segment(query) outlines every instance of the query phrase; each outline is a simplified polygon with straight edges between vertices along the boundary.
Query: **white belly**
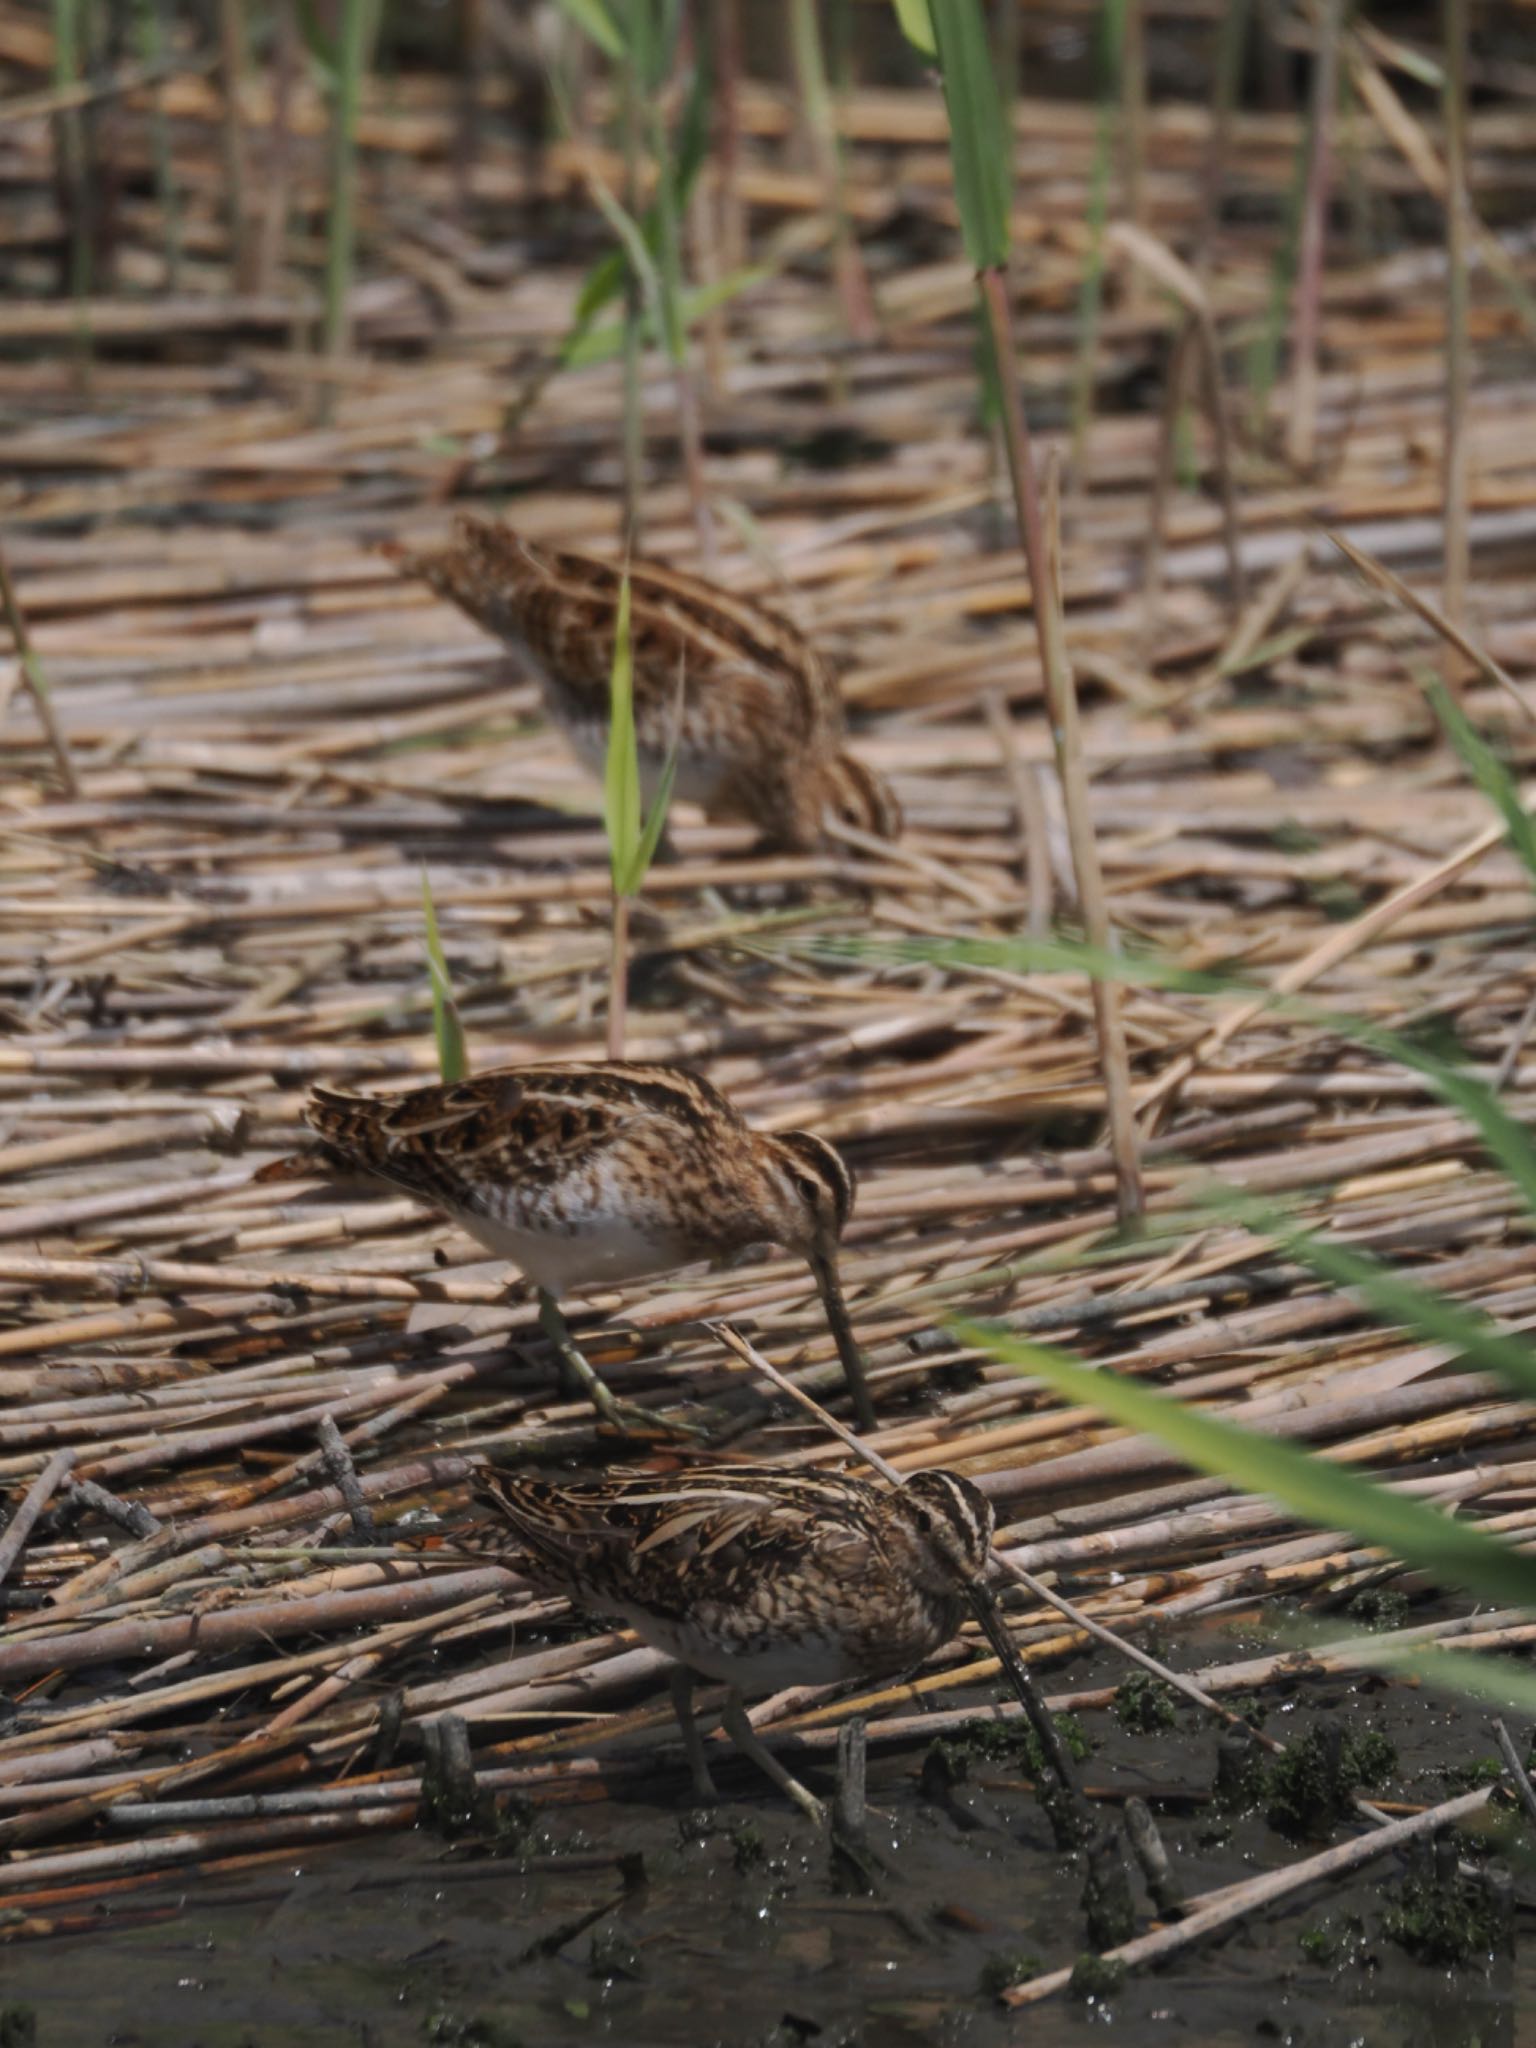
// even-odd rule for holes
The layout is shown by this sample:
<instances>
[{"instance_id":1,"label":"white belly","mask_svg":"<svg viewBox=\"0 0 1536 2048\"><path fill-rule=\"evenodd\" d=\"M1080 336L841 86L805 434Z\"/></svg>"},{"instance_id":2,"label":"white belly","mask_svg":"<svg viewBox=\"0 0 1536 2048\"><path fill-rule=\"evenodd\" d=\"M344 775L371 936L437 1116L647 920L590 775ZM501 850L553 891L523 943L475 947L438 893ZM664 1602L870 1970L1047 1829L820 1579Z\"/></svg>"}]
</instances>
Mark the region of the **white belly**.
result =
<instances>
[{"instance_id":1,"label":"white belly","mask_svg":"<svg viewBox=\"0 0 1536 2048\"><path fill-rule=\"evenodd\" d=\"M686 1250L654 1236L617 1217L597 1223L585 1221L573 1231L534 1230L482 1216L462 1218L463 1227L493 1254L507 1260L537 1287L558 1298L571 1291L608 1285L671 1270L690 1262Z\"/></svg>"},{"instance_id":2,"label":"white belly","mask_svg":"<svg viewBox=\"0 0 1536 2048\"><path fill-rule=\"evenodd\" d=\"M680 747L674 776L673 797L708 809L718 793L724 777L718 757ZM607 726L589 722L561 721L561 727L574 752L597 780L605 776L608 739ZM664 766L664 756L640 747L637 759L643 806L648 814L658 791Z\"/></svg>"},{"instance_id":3,"label":"white belly","mask_svg":"<svg viewBox=\"0 0 1536 2048\"><path fill-rule=\"evenodd\" d=\"M732 1650L685 1622L672 1623L633 1609L618 1609L644 1641L708 1678L734 1686L749 1694L774 1692L793 1686L830 1685L862 1674L842 1643L823 1635L775 1638L761 1646Z\"/></svg>"}]
</instances>

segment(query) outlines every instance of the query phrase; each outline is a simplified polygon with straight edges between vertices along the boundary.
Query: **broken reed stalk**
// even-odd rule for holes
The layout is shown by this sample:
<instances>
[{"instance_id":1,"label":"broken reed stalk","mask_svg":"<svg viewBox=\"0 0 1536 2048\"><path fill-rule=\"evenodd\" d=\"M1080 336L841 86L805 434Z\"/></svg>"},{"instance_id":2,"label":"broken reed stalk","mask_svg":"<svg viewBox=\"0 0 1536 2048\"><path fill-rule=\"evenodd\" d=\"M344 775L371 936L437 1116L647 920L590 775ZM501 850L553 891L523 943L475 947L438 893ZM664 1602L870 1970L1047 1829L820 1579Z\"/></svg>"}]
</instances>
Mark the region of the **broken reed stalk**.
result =
<instances>
[{"instance_id":1,"label":"broken reed stalk","mask_svg":"<svg viewBox=\"0 0 1536 2048\"><path fill-rule=\"evenodd\" d=\"M369 1546L377 1543L378 1537L372 1514L361 1488L351 1452L344 1440L333 1415L327 1414L319 1421L318 1432L326 1471L342 1495L352 1524L354 1539L358 1545Z\"/></svg>"},{"instance_id":2,"label":"broken reed stalk","mask_svg":"<svg viewBox=\"0 0 1536 2048\"><path fill-rule=\"evenodd\" d=\"M1186 1902L1184 1917L1173 1925L1157 1929L1103 1953L1099 1961L1128 1970L1166 1962L1173 1955L1248 1914L1311 1885L1360 1868L1408 1842L1452 1826L1480 1810L1492 1795L1490 1786L1459 1795L1434 1808L1388 1823L1375 1831L1281 1869L1265 1873L1209 1896L1204 1904L1199 1896ZM1010 2009L1033 2005L1067 1988L1074 1972L1066 1967L1015 1985L1001 1994Z\"/></svg>"},{"instance_id":3,"label":"broken reed stalk","mask_svg":"<svg viewBox=\"0 0 1536 2048\"><path fill-rule=\"evenodd\" d=\"M12 638L18 670L30 693L65 792L74 800L82 794L68 742L57 720L45 671L33 648L23 612L15 592L4 552L0 547L0 610ZM0 725L3 723L15 685L0 695Z\"/></svg>"},{"instance_id":4,"label":"broken reed stalk","mask_svg":"<svg viewBox=\"0 0 1536 2048\"><path fill-rule=\"evenodd\" d=\"M1470 195L1466 128L1467 0L1443 0L1444 76L1443 102L1446 143L1446 246L1447 266L1444 415L1442 458L1444 537L1443 610L1452 624L1465 627L1470 558L1468 515L1468 448L1466 415L1470 373L1468 323L1470 287L1468 263ZM1459 665L1449 653L1444 662L1446 684L1455 689L1461 679Z\"/></svg>"},{"instance_id":5,"label":"broken reed stalk","mask_svg":"<svg viewBox=\"0 0 1536 2048\"><path fill-rule=\"evenodd\" d=\"M1031 591L1032 608L1050 716L1052 740L1062 787L1078 898L1087 935L1091 944L1109 949L1114 944L1094 834L1074 681L1065 650L1061 608L1051 563L1060 536L1046 534L1017 376L1017 357L1005 280L1001 269L992 265L980 273L978 281L998 374L1008 463ZM1122 1222L1139 1217L1145 1207L1119 991L1105 980L1094 979L1092 993L1117 1183L1117 1200Z\"/></svg>"},{"instance_id":6,"label":"broken reed stalk","mask_svg":"<svg viewBox=\"0 0 1536 2048\"><path fill-rule=\"evenodd\" d=\"M54 1453L21 1502L0 1537L0 1582L4 1581L19 1557L27 1538L47 1503L74 1465L78 1453L71 1447L63 1447Z\"/></svg>"},{"instance_id":7,"label":"broken reed stalk","mask_svg":"<svg viewBox=\"0 0 1536 2048\"><path fill-rule=\"evenodd\" d=\"M1310 153L1303 202L1292 323L1292 377L1285 449L1292 464L1305 473L1315 461L1319 381L1318 358L1319 323L1331 177L1333 129L1338 92L1338 53L1344 0L1312 0L1313 39Z\"/></svg>"}]
</instances>

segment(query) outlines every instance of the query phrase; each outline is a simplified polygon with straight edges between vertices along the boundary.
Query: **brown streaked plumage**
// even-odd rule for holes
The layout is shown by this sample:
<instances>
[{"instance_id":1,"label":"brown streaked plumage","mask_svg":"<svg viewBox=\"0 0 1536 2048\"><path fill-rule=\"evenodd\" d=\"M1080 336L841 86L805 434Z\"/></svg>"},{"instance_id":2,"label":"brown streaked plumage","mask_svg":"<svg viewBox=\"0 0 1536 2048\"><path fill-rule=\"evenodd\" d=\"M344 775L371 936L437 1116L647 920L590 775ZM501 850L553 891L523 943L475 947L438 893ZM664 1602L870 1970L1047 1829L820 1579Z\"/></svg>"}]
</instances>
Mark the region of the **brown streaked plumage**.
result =
<instances>
[{"instance_id":1,"label":"brown streaked plumage","mask_svg":"<svg viewBox=\"0 0 1536 2048\"><path fill-rule=\"evenodd\" d=\"M731 1687L724 1723L738 1747L818 1820L821 1806L761 1747L746 1720L743 1694L851 1679L873 1680L911 1669L955 1635L968 1601L992 1628L990 1597L984 1587L993 1530L992 1506L973 1483L948 1471L918 1471L900 1489L884 1489L852 1477L746 1464L564 1485L491 1471L475 1490L506 1520L533 1577L596 1613L620 1615L647 1642L677 1661L673 1695L697 1794L714 1795L690 1705L696 1673Z\"/></svg>"},{"instance_id":2,"label":"brown streaked plumage","mask_svg":"<svg viewBox=\"0 0 1536 2048\"><path fill-rule=\"evenodd\" d=\"M628 563L634 714L643 790L649 803L675 738L678 750L674 792L714 815L748 819L774 844L805 851L819 845L827 812L878 837L895 838L902 828L899 807L883 779L843 748L843 707L835 679L809 640L777 613L678 570L636 559ZM426 554L388 550L403 571L419 576L525 658L539 675L547 707L585 764L601 776L607 748L610 682L623 564L533 542L505 527L464 515L449 546Z\"/></svg>"},{"instance_id":3,"label":"brown streaked plumage","mask_svg":"<svg viewBox=\"0 0 1536 2048\"><path fill-rule=\"evenodd\" d=\"M809 1132L756 1133L710 1083L672 1066L611 1062L491 1070L473 1078L380 1098L319 1086L306 1104L305 1116L327 1155L443 1209L486 1248L516 1264L539 1292L545 1326L563 1361L604 1413L616 1420L612 1398L573 1344L554 1304L570 1289L623 1281L730 1254L756 1242L774 1241L806 1257L821 1292L861 1428L873 1426L873 1408L837 1276L837 1244L854 1204L854 1179L834 1148Z\"/></svg>"}]
</instances>

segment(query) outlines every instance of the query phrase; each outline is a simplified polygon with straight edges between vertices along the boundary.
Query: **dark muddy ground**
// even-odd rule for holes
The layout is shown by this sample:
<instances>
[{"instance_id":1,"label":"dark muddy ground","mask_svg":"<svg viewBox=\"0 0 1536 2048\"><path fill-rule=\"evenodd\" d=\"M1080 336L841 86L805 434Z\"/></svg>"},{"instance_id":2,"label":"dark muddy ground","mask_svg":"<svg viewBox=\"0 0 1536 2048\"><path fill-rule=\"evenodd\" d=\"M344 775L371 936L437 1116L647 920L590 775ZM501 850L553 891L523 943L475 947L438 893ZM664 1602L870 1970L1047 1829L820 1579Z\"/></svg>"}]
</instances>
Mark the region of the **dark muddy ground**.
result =
<instances>
[{"instance_id":1,"label":"dark muddy ground","mask_svg":"<svg viewBox=\"0 0 1536 2048\"><path fill-rule=\"evenodd\" d=\"M1094 2005L1057 2000L1010 2016L981 1988L990 1963L1023 1951L1054 1968L1084 1948L1080 1866L1054 1850L1042 1816L1008 1762L977 1761L950 1795L920 1787L921 1752L910 1750L871 1762L872 1842L885 1867L878 1897L861 1896L831 1869L827 1849L741 1764L721 1774L728 1802L708 1815L688 1813L683 1778L660 1771L622 1800L545 1810L532 1864L489 1860L416 1832L251 1873L245 1879L125 1895L91 1936L17 1945L4 1956L4 2000L34 2010L39 2048L525 2048L607 2041L631 2048L985 2048L1012 2040L1048 2045L1111 2033L1136 2042L1305 2043L1308 2048L1516 2048L1519 2012L1536 2012L1536 1888L1527 1865L1515 1875L1514 1954L1484 1952L1457 1966L1414 1959L1384 1925L1410 1865L1390 1856L1352 1882L1310 1891ZM1216 1735L1182 1713L1171 1729L1132 1735L1107 1714L1092 1716L1087 1782L1157 1795L1163 1833L1186 1892L1207 1890L1306 1854L1255 1813L1223 1822L1209 1803ZM1315 1683L1270 1703L1267 1727L1287 1740L1321 1718L1385 1733L1399 1754L1380 1796L1433 1804L1461 1789L1494 1748L1486 1717L1399 1685ZM1090 1681L1096 1664L1084 1659L1068 1682ZM1151 1917L1138 1880L1139 1928Z\"/></svg>"}]
</instances>

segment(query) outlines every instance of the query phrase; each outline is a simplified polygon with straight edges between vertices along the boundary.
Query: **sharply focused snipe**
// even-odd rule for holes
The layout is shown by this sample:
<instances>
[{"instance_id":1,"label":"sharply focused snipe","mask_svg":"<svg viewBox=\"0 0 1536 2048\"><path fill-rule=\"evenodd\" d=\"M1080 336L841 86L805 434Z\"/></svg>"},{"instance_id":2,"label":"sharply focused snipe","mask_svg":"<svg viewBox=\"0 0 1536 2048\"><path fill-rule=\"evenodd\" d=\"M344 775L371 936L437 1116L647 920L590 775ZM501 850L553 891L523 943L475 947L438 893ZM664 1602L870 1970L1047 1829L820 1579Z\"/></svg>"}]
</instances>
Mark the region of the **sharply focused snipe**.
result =
<instances>
[{"instance_id":1,"label":"sharply focused snipe","mask_svg":"<svg viewBox=\"0 0 1536 2048\"><path fill-rule=\"evenodd\" d=\"M831 1144L807 1132L756 1133L711 1084L674 1067L616 1062L491 1070L466 1080L379 1098L318 1086L304 1109L326 1155L443 1209L485 1247L515 1264L539 1291L542 1322L564 1364L607 1418L620 1420L614 1399L571 1340L555 1302L570 1290L656 1274L772 1240L806 1257L818 1284L861 1428L874 1425L873 1407L837 1276L837 1246L854 1204L853 1176Z\"/></svg>"},{"instance_id":2,"label":"sharply focused snipe","mask_svg":"<svg viewBox=\"0 0 1536 2048\"><path fill-rule=\"evenodd\" d=\"M798 1685L877 1679L913 1668L953 1636L969 1603L995 1643L1003 1629L984 1584L994 1523L990 1502L970 1480L942 1470L920 1471L891 1491L848 1476L741 1465L563 1485L491 1471L478 1480L476 1491L504 1517L532 1577L598 1614L620 1616L649 1644L677 1660L673 1697L697 1796L713 1799L714 1790L690 1705L695 1674L730 1687L723 1723L737 1746L806 1811L821 1820L821 1805L763 1748L746 1718L743 1695Z\"/></svg>"},{"instance_id":3,"label":"sharply focused snipe","mask_svg":"<svg viewBox=\"0 0 1536 2048\"><path fill-rule=\"evenodd\" d=\"M747 819L774 845L806 851L819 845L827 812L881 838L900 833L900 808L880 777L844 749L843 708L836 681L810 642L780 615L683 572L636 559L628 563L634 714L643 792L649 805L674 739L678 747L674 792L714 815ZM548 710L585 764L601 777L607 748L610 679L623 564L533 542L500 525L461 516L452 545L433 553L388 550L403 571L420 576L529 662L540 678Z\"/></svg>"}]
</instances>

